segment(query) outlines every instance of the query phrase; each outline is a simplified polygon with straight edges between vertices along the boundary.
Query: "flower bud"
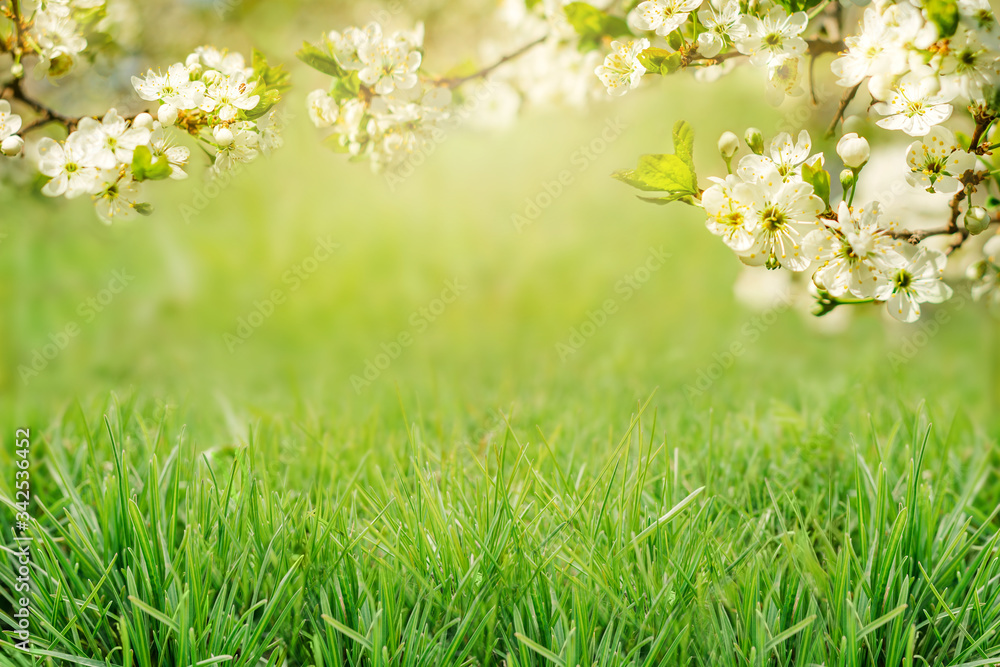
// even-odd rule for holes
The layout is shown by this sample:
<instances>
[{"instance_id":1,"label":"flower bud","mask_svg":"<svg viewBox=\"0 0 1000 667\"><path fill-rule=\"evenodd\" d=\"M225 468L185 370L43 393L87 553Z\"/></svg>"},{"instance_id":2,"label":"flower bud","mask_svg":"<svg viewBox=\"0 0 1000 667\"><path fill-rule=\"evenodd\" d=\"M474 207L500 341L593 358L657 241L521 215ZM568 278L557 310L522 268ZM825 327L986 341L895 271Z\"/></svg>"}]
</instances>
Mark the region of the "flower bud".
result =
<instances>
[{"instance_id":1,"label":"flower bud","mask_svg":"<svg viewBox=\"0 0 1000 667\"><path fill-rule=\"evenodd\" d=\"M752 152L759 155L763 153L764 144L762 131L760 129L751 127L746 130L744 137L745 141Z\"/></svg>"},{"instance_id":2,"label":"flower bud","mask_svg":"<svg viewBox=\"0 0 1000 667\"><path fill-rule=\"evenodd\" d=\"M854 172L850 169L846 169L841 172L840 177L840 181L843 188L845 192L849 191L853 187L855 183L855 176Z\"/></svg>"},{"instance_id":3,"label":"flower bud","mask_svg":"<svg viewBox=\"0 0 1000 667\"><path fill-rule=\"evenodd\" d=\"M846 166L851 169L859 169L865 165L869 159L870 155L870 148L867 140L859 136L855 133L850 133L842 136L837 145L836 150Z\"/></svg>"},{"instance_id":4,"label":"flower bud","mask_svg":"<svg viewBox=\"0 0 1000 667\"><path fill-rule=\"evenodd\" d=\"M234 139L233 132L228 127L222 126L218 126L213 129L213 135L217 144L221 148L227 148L233 143Z\"/></svg>"},{"instance_id":5,"label":"flower bud","mask_svg":"<svg viewBox=\"0 0 1000 667\"><path fill-rule=\"evenodd\" d=\"M991 220L989 213L985 208L978 206L972 206L967 212L964 218L965 227L971 235L977 235L983 232L989 227Z\"/></svg>"},{"instance_id":6,"label":"flower bud","mask_svg":"<svg viewBox=\"0 0 1000 667\"><path fill-rule=\"evenodd\" d=\"M136 128L152 130L154 121L152 116L148 113L143 112L139 114L133 119L132 126Z\"/></svg>"},{"instance_id":7,"label":"flower bud","mask_svg":"<svg viewBox=\"0 0 1000 667\"><path fill-rule=\"evenodd\" d=\"M12 65L10 69L10 73L13 77L18 79L23 77L24 73L24 67L22 63L18 62Z\"/></svg>"},{"instance_id":8,"label":"flower bud","mask_svg":"<svg viewBox=\"0 0 1000 667\"><path fill-rule=\"evenodd\" d=\"M718 142L718 149L721 155L727 160L733 157L739 148L739 139L734 133L727 131L722 134Z\"/></svg>"},{"instance_id":9,"label":"flower bud","mask_svg":"<svg viewBox=\"0 0 1000 667\"><path fill-rule=\"evenodd\" d=\"M13 135L4 139L0 145L0 151L3 155L13 157L19 155L23 149L24 141L19 135Z\"/></svg>"},{"instance_id":10,"label":"flower bud","mask_svg":"<svg viewBox=\"0 0 1000 667\"><path fill-rule=\"evenodd\" d=\"M172 126L177 122L178 116L178 109L172 105L168 104L164 104L159 107L157 114L157 118L163 126Z\"/></svg>"},{"instance_id":11,"label":"flower bud","mask_svg":"<svg viewBox=\"0 0 1000 667\"><path fill-rule=\"evenodd\" d=\"M931 75L922 78L919 86L919 90L922 97L933 97L940 93L941 89L941 82L939 77Z\"/></svg>"}]
</instances>

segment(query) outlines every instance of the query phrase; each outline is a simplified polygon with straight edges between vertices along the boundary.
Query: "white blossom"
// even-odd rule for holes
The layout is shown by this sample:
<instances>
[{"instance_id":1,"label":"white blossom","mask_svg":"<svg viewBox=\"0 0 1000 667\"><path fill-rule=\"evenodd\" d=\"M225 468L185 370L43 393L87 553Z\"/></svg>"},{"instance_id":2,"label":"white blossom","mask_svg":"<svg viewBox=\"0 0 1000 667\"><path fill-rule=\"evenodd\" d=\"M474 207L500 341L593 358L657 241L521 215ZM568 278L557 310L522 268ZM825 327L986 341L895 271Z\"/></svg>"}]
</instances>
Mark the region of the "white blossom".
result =
<instances>
[{"instance_id":1,"label":"white blossom","mask_svg":"<svg viewBox=\"0 0 1000 667\"><path fill-rule=\"evenodd\" d=\"M727 43L732 43L745 38L749 32L745 22L741 21L742 15L740 11L738 0L726 0L720 9L711 4L707 7L698 11L698 17L706 30L698 35L698 51L703 57L714 58Z\"/></svg>"},{"instance_id":2,"label":"white blossom","mask_svg":"<svg viewBox=\"0 0 1000 667\"><path fill-rule=\"evenodd\" d=\"M216 113L221 121L228 122L235 118L239 110L248 111L254 109L260 101L260 95L253 94L256 84L247 81L244 73L240 72L235 74L222 76L207 87L200 109L208 113Z\"/></svg>"},{"instance_id":3,"label":"white blossom","mask_svg":"<svg viewBox=\"0 0 1000 667\"><path fill-rule=\"evenodd\" d=\"M20 116L12 112L10 104L7 100L0 100L0 141L1 141L16 134L22 128L22 120Z\"/></svg>"},{"instance_id":4,"label":"white blossom","mask_svg":"<svg viewBox=\"0 0 1000 667\"><path fill-rule=\"evenodd\" d=\"M911 136L925 136L933 126L940 124L949 118L952 112L951 97L943 93L929 91L926 82L919 74L911 73L902 78L892 91L887 101L877 103L872 107L876 112L885 117L876 122L882 128L892 130L901 130Z\"/></svg>"},{"instance_id":5,"label":"white blossom","mask_svg":"<svg viewBox=\"0 0 1000 667\"><path fill-rule=\"evenodd\" d=\"M649 47L649 42L646 38L627 42L615 42L611 44L612 51L605 59L603 63L595 69L595 73L607 88L610 95L619 96L638 86L642 77L646 73L646 69L639 60L638 56Z\"/></svg>"},{"instance_id":6,"label":"white blossom","mask_svg":"<svg viewBox=\"0 0 1000 667\"><path fill-rule=\"evenodd\" d=\"M703 0L647 0L638 5L634 11L634 22L642 31L654 31L657 35L666 36L684 24L691 12L697 10Z\"/></svg>"},{"instance_id":7,"label":"white blossom","mask_svg":"<svg viewBox=\"0 0 1000 667\"><path fill-rule=\"evenodd\" d=\"M774 7L762 18L754 16L744 16L741 20L747 29L747 33L735 42L738 50L742 53L750 56L750 62L755 66L778 66L786 59L804 54L808 44L799 36L807 26L808 18L805 12L798 12L788 15L781 7Z\"/></svg>"},{"instance_id":8,"label":"white blossom","mask_svg":"<svg viewBox=\"0 0 1000 667\"><path fill-rule=\"evenodd\" d=\"M747 219L754 242L750 249L740 254L742 260L749 265L765 265L769 268L781 267L794 271L803 271L810 265L811 259L804 250L802 243L807 234L817 228L818 215L826 208L821 199L814 195L812 185L800 182L785 182L775 168L768 173L760 173L755 181L738 183L733 189L736 197L749 208Z\"/></svg>"},{"instance_id":9,"label":"white blossom","mask_svg":"<svg viewBox=\"0 0 1000 667\"><path fill-rule=\"evenodd\" d=\"M410 41L394 36L366 43L358 49L358 57L362 64L359 74L360 81L373 88L378 95L387 95L398 89L414 88L418 80L416 73L420 66L422 59L421 53L414 49Z\"/></svg>"},{"instance_id":10,"label":"white blossom","mask_svg":"<svg viewBox=\"0 0 1000 667\"><path fill-rule=\"evenodd\" d=\"M140 98L150 101L160 101L177 109L189 110L199 107L203 102L205 91L205 84L200 81L192 80L190 70L183 64L177 63L169 67L166 74L155 73L149 69L145 77L132 76L132 84Z\"/></svg>"},{"instance_id":11,"label":"white blossom","mask_svg":"<svg viewBox=\"0 0 1000 667\"><path fill-rule=\"evenodd\" d=\"M40 141L37 148L39 159L38 168L41 173L51 179L42 189L43 194L53 197L63 195L71 199L82 195L94 193L99 185L99 172L93 162L93 156L97 149L93 137L75 131L62 143L47 137Z\"/></svg>"},{"instance_id":12,"label":"white blossom","mask_svg":"<svg viewBox=\"0 0 1000 667\"><path fill-rule=\"evenodd\" d=\"M947 258L944 253L922 246L905 266L894 271L887 282L876 289L875 298L886 303L889 314L902 322L913 322L919 319L921 312L920 303L940 303L952 297L953 291L942 279L947 262Z\"/></svg>"},{"instance_id":13,"label":"white blossom","mask_svg":"<svg viewBox=\"0 0 1000 667\"><path fill-rule=\"evenodd\" d=\"M148 129L131 127L129 123L117 113L116 109L110 109L100 122L90 117L81 118L77 132L92 134L95 147L92 157L93 165L102 169L114 169L120 164L130 164L136 147L149 144L150 133Z\"/></svg>"},{"instance_id":14,"label":"white blossom","mask_svg":"<svg viewBox=\"0 0 1000 667\"><path fill-rule=\"evenodd\" d=\"M811 232L804 241L813 260L822 264L814 275L814 281L835 297L841 297L848 293L860 298L872 298L879 287L888 281L887 272L906 263L900 251L901 242L892 238L881 223L881 209L878 202L873 202L867 210L859 209L852 211L846 202L841 202L836 220L824 220L826 228Z\"/></svg>"},{"instance_id":15,"label":"white blossom","mask_svg":"<svg viewBox=\"0 0 1000 667\"><path fill-rule=\"evenodd\" d=\"M907 149L906 160L909 170L906 175L907 181L915 187L953 195L963 187L959 179L965 172L975 167L975 157L963 150L952 132L944 127L937 126L932 128L924 138L911 144Z\"/></svg>"},{"instance_id":16,"label":"white blossom","mask_svg":"<svg viewBox=\"0 0 1000 667\"><path fill-rule=\"evenodd\" d=\"M95 209L101 220L108 224L130 217L135 211L140 193L139 184L135 183L129 170L108 169L100 171L97 188L94 197Z\"/></svg>"}]
</instances>

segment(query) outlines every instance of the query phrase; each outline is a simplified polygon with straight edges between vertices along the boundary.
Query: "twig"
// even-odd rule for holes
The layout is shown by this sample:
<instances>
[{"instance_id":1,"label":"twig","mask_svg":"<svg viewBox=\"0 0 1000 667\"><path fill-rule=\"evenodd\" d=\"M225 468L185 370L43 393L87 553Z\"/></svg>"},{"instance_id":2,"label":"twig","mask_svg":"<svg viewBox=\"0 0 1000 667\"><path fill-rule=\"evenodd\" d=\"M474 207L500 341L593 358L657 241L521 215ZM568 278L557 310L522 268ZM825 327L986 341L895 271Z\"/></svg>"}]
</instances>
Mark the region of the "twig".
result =
<instances>
[{"instance_id":1,"label":"twig","mask_svg":"<svg viewBox=\"0 0 1000 667\"><path fill-rule=\"evenodd\" d=\"M33 110L39 117L21 129L23 133L50 122L57 122L65 126L68 131L75 129L80 119L62 114L30 96L25 92L20 79L14 79L4 90L0 91L0 96L9 92L11 99L17 101Z\"/></svg>"},{"instance_id":2,"label":"twig","mask_svg":"<svg viewBox=\"0 0 1000 667\"><path fill-rule=\"evenodd\" d=\"M835 135L837 124L842 120L847 107L852 101L860 87L860 82L845 92L839 104L838 109L834 118L827 130L826 135L827 139Z\"/></svg>"},{"instance_id":3,"label":"twig","mask_svg":"<svg viewBox=\"0 0 1000 667\"><path fill-rule=\"evenodd\" d=\"M969 152L979 155L985 154L990 149L979 146L986 132L995 119L994 115L988 112L982 113L976 112L974 116L976 124L970 143L970 147Z\"/></svg>"},{"instance_id":4,"label":"twig","mask_svg":"<svg viewBox=\"0 0 1000 667\"><path fill-rule=\"evenodd\" d=\"M543 43L549 36L546 34L526 44L515 51L504 56L494 63L472 74L459 77L443 78L436 81L437 85L451 88L455 88L469 81L486 77L498 68L507 63L523 55L537 46Z\"/></svg>"}]
</instances>

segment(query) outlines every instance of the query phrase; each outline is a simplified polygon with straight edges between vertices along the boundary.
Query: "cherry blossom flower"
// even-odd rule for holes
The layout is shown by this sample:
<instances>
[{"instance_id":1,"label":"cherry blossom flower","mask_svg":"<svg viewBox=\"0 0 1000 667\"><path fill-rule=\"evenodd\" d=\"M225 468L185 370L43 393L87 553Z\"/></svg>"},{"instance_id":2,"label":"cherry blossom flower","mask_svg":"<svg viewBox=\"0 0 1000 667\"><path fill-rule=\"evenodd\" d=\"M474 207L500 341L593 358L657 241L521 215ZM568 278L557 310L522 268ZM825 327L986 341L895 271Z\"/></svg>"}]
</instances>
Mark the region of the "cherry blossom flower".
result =
<instances>
[{"instance_id":1,"label":"cherry blossom flower","mask_svg":"<svg viewBox=\"0 0 1000 667\"><path fill-rule=\"evenodd\" d=\"M887 271L904 266L905 260L900 250L901 242L893 239L881 224L881 211L879 203L874 201L867 210L859 209L852 211L846 202L841 202L836 220L824 221L827 228L812 231L804 241L813 260L822 264L812 279L833 296L841 297L848 293L860 298L872 298L879 287L888 282Z\"/></svg>"},{"instance_id":2,"label":"cherry blossom flower","mask_svg":"<svg viewBox=\"0 0 1000 667\"><path fill-rule=\"evenodd\" d=\"M947 262L945 253L922 246L905 266L894 271L886 283L877 287L875 291L875 298L886 303L889 314L902 322L915 322L920 318L921 312L920 303L940 303L952 297L953 291L942 279Z\"/></svg>"},{"instance_id":3,"label":"cherry blossom flower","mask_svg":"<svg viewBox=\"0 0 1000 667\"><path fill-rule=\"evenodd\" d=\"M398 89L411 89L418 83L416 73L420 66L422 59L421 53L413 48L409 41L395 37L390 37L363 44L358 50L358 57L363 65L359 72L359 76L362 82L372 87L378 95L387 95Z\"/></svg>"},{"instance_id":4,"label":"cherry blossom flower","mask_svg":"<svg viewBox=\"0 0 1000 667\"><path fill-rule=\"evenodd\" d=\"M120 164L130 164L136 147L149 144L150 129L131 127L128 121L119 115L115 109L109 109L101 122L89 117L81 119L77 132L91 133L96 147L92 156L93 165L102 169L114 169Z\"/></svg>"},{"instance_id":5,"label":"cherry blossom flower","mask_svg":"<svg viewBox=\"0 0 1000 667\"><path fill-rule=\"evenodd\" d=\"M745 16L741 19L747 30L746 35L736 41L736 47L742 53L750 56L750 63L758 67L779 65L788 58L804 54L808 45L800 36L809 21L805 12L797 12L789 15L781 7L774 7L762 18L754 16Z\"/></svg>"},{"instance_id":6,"label":"cherry blossom flower","mask_svg":"<svg viewBox=\"0 0 1000 667\"><path fill-rule=\"evenodd\" d=\"M952 132L945 127L932 127L927 135L921 140L913 142L907 149L906 160L910 170L906 175L906 179L912 186L941 193L953 194L961 190L963 186L959 179L965 172L975 167L975 157L963 150Z\"/></svg>"},{"instance_id":7,"label":"cherry blossom flower","mask_svg":"<svg viewBox=\"0 0 1000 667\"><path fill-rule=\"evenodd\" d=\"M97 149L93 137L86 133L74 132L62 143L47 137L40 141L37 148L39 157L38 168L41 173L51 179L42 189L42 193L51 197L64 195L70 199L95 192L99 185L99 173L93 162L93 156Z\"/></svg>"},{"instance_id":8,"label":"cherry blossom flower","mask_svg":"<svg viewBox=\"0 0 1000 667\"><path fill-rule=\"evenodd\" d=\"M751 265L765 265L771 269L781 267L794 271L802 271L808 268L812 261L805 251L802 244L806 235L817 228L818 217L825 207L821 199L815 195L811 185L799 182L784 182L776 168L769 173L761 173L756 181L739 183L734 188L734 193L748 208L747 221L755 241L749 250L739 255L744 262Z\"/></svg>"},{"instance_id":9,"label":"cherry blossom flower","mask_svg":"<svg viewBox=\"0 0 1000 667\"><path fill-rule=\"evenodd\" d=\"M665 36L674 31L687 21L689 15L701 6L702 0L647 0L638 5L634 11L634 22L639 29L645 31L654 31L657 35Z\"/></svg>"},{"instance_id":10,"label":"cherry blossom flower","mask_svg":"<svg viewBox=\"0 0 1000 667\"><path fill-rule=\"evenodd\" d=\"M22 119L18 114L12 113L11 106L7 100L0 100L0 141L4 140L14 135L21 129L22 123Z\"/></svg>"},{"instance_id":11,"label":"cherry blossom flower","mask_svg":"<svg viewBox=\"0 0 1000 667\"><path fill-rule=\"evenodd\" d=\"M607 88L610 95L619 96L638 86L642 77L646 73L646 69L640 62L638 56L649 47L649 42L646 38L627 42L611 42L612 51L605 59L603 64L596 68L595 73Z\"/></svg>"},{"instance_id":12,"label":"cherry blossom flower","mask_svg":"<svg viewBox=\"0 0 1000 667\"><path fill-rule=\"evenodd\" d=\"M903 77L892 91L887 101L877 103L872 107L876 112L885 117L876 122L881 128L892 130L901 130L909 135L918 137L926 135L932 127L941 123L948 119L952 112L951 97L943 93L929 90L927 81L915 72Z\"/></svg>"},{"instance_id":13,"label":"cherry blossom flower","mask_svg":"<svg viewBox=\"0 0 1000 667\"><path fill-rule=\"evenodd\" d=\"M707 58L714 58L727 43L732 43L745 38L748 32L746 24L742 21L738 0L726 0L720 9L712 5L698 11L698 18L707 30L698 36L698 53Z\"/></svg>"}]
</instances>

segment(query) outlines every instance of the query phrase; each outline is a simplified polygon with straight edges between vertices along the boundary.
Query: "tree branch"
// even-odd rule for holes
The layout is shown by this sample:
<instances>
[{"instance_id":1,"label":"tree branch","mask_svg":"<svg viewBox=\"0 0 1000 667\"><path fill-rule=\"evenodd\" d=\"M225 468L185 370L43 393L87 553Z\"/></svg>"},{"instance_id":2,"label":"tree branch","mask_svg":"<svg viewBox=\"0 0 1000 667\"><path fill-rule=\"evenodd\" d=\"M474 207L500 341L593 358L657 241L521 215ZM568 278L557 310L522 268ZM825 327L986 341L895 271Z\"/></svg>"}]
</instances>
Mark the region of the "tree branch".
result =
<instances>
[{"instance_id":1,"label":"tree branch","mask_svg":"<svg viewBox=\"0 0 1000 667\"><path fill-rule=\"evenodd\" d=\"M852 88L845 92L840 102L835 116L827 130L826 137L830 139L836 132L837 124L841 121L848 106L855 96L860 87L860 82Z\"/></svg>"},{"instance_id":2,"label":"tree branch","mask_svg":"<svg viewBox=\"0 0 1000 667\"><path fill-rule=\"evenodd\" d=\"M546 34L526 44L515 51L504 56L494 63L469 75L459 77L441 78L434 81L437 85L450 88L455 88L472 80L484 78L503 65L523 55L544 42L549 36Z\"/></svg>"},{"instance_id":3,"label":"tree branch","mask_svg":"<svg viewBox=\"0 0 1000 667\"><path fill-rule=\"evenodd\" d=\"M9 96L11 100L19 102L28 107L38 115L36 119L24 126L21 131L22 134L45 124L52 122L60 123L70 132L75 129L80 119L62 114L29 95L23 89L21 79L15 79L0 91L0 97Z\"/></svg>"}]
</instances>

